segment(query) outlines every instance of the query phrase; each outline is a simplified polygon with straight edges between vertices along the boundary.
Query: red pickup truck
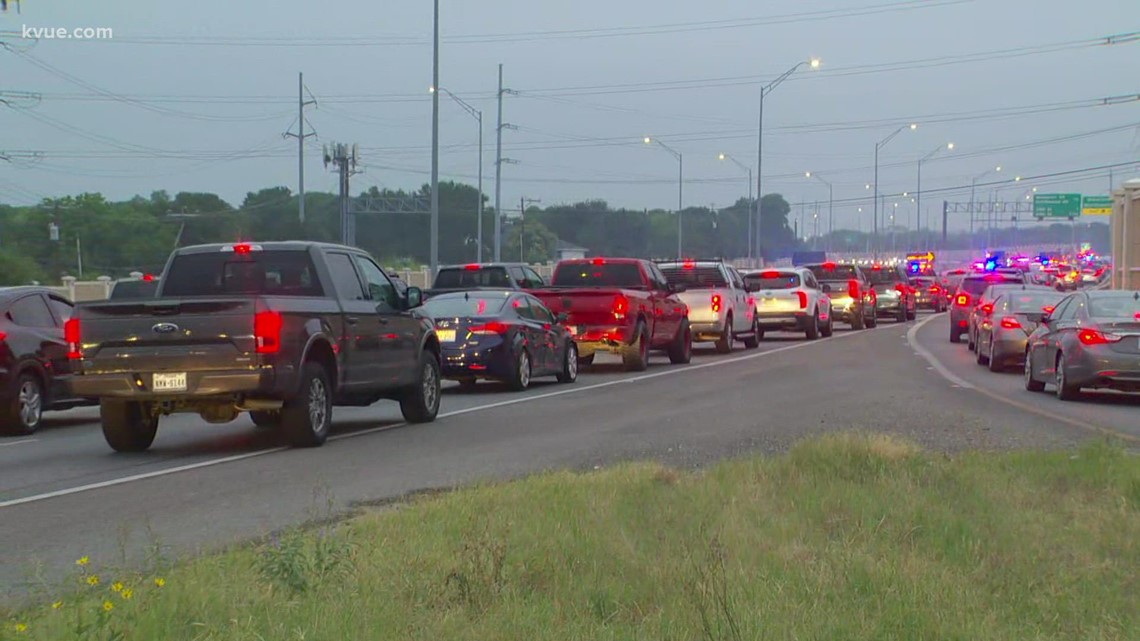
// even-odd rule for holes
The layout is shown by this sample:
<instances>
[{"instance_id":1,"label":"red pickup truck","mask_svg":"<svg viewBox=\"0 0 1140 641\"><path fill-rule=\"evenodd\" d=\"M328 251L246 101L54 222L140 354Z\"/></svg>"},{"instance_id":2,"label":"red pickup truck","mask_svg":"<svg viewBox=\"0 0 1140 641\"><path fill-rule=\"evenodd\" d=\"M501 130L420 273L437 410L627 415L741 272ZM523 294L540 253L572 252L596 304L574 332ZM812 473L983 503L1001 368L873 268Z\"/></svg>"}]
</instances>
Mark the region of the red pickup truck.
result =
<instances>
[{"instance_id":1,"label":"red pickup truck","mask_svg":"<svg viewBox=\"0 0 1140 641\"><path fill-rule=\"evenodd\" d=\"M672 364L690 363L692 351L692 340L687 307L676 295L685 289L683 285L670 285L657 266L647 260L631 258L586 258L560 261L555 267L550 286L529 291L556 314L566 314L565 324L576 340L580 363L589 365L598 351L620 354L626 371L643 371L647 367L649 349L667 352Z\"/></svg>"}]
</instances>

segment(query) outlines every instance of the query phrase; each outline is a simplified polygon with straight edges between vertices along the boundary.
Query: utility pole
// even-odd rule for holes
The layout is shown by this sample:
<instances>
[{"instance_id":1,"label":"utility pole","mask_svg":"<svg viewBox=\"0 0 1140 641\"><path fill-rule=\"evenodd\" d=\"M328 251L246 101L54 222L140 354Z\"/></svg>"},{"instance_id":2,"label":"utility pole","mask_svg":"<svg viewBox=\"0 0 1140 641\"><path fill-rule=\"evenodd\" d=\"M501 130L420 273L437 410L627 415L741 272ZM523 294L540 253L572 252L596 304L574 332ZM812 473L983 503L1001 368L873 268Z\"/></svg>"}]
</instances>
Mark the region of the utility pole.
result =
<instances>
[{"instance_id":1,"label":"utility pole","mask_svg":"<svg viewBox=\"0 0 1140 641\"><path fill-rule=\"evenodd\" d=\"M502 157L502 130L507 129L516 129L517 127L503 122L503 96L507 94L516 93L511 90L503 87L503 64L499 63L498 69L497 109L498 113L496 131L495 217L494 262L501 262L502 226L501 185L501 172L503 163L516 165L518 161Z\"/></svg>"},{"instance_id":2,"label":"utility pole","mask_svg":"<svg viewBox=\"0 0 1140 641\"><path fill-rule=\"evenodd\" d=\"M430 267L433 278L438 269L439 231L439 187L438 183L439 163L439 92L433 90L439 87L439 0L434 0L433 41L432 122L431 192L430 235Z\"/></svg>"},{"instance_id":3,"label":"utility pole","mask_svg":"<svg viewBox=\"0 0 1140 641\"><path fill-rule=\"evenodd\" d=\"M305 220L304 164L304 142L306 138L315 136L316 132L306 133L305 107L309 105L316 105L317 101L310 92L311 101L304 100L305 87L303 81L303 73L298 73L298 133L285 132L284 137L295 137L298 141L298 183L299 205L299 222L303 224Z\"/></svg>"},{"instance_id":4,"label":"utility pole","mask_svg":"<svg viewBox=\"0 0 1140 641\"><path fill-rule=\"evenodd\" d=\"M330 164L335 165L338 173L341 239L342 244L351 246L355 244L355 225L350 213L349 202L350 186L349 182L350 176L356 173L355 169L358 161L358 145L350 145L339 143L333 143L330 147L326 146L324 150L324 163L326 167Z\"/></svg>"}]
</instances>

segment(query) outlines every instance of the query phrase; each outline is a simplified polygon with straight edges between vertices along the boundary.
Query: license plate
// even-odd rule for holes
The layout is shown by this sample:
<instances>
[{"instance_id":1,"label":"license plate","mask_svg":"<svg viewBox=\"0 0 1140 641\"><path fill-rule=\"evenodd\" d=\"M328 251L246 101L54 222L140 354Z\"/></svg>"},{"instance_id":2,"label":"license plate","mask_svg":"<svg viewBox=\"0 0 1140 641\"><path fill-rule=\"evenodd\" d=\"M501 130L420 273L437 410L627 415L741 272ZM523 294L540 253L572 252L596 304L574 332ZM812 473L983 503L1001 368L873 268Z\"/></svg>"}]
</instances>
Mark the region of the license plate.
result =
<instances>
[{"instance_id":1,"label":"license plate","mask_svg":"<svg viewBox=\"0 0 1140 641\"><path fill-rule=\"evenodd\" d=\"M456 338L456 329L437 329L437 335L440 341L448 343L455 342Z\"/></svg>"},{"instance_id":2,"label":"license plate","mask_svg":"<svg viewBox=\"0 0 1140 641\"><path fill-rule=\"evenodd\" d=\"M152 390L158 392L166 392L185 391L187 388L187 373L154 373L152 379Z\"/></svg>"}]
</instances>

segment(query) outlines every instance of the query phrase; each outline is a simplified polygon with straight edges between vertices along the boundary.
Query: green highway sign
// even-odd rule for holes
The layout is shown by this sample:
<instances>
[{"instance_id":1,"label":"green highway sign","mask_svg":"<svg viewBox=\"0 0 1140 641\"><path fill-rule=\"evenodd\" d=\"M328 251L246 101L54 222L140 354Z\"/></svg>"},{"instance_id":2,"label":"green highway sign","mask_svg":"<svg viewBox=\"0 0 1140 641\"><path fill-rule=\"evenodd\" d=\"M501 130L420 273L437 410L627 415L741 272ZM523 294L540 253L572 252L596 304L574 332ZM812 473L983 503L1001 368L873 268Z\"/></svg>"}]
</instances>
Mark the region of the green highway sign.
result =
<instances>
[{"instance_id":1,"label":"green highway sign","mask_svg":"<svg viewBox=\"0 0 1140 641\"><path fill-rule=\"evenodd\" d=\"M1113 198L1110 196L1084 196L1082 207L1082 215L1111 215L1113 206Z\"/></svg>"},{"instance_id":2,"label":"green highway sign","mask_svg":"<svg viewBox=\"0 0 1140 641\"><path fill-rule=\"evenodd\" d=\"M1078 193L1065 193L1063 194L1035 194L1033 198L1033 215L1037 218L1073 218L1081 216L1082 195Z\"/></svg>"}]
</instances>

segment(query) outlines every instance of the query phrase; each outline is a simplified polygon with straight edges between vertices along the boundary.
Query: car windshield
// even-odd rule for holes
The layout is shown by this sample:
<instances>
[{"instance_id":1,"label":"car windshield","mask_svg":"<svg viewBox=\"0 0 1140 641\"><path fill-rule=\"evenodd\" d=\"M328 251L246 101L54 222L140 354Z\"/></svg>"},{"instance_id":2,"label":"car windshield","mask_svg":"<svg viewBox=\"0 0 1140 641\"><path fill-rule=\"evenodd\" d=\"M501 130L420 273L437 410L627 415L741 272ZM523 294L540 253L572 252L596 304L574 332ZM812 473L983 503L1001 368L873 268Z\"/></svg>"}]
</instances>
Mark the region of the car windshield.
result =
<instances>
[{"instance_id":1,"label":"car windshield","mask_svg":"<svg viewBox=\"0 0 1140 641\"><path fill-rule=\"evenodd\" d=\"M595 264L590 261L580 263L565 263L556 268L551 285L557 287L600 287L643 288L644 284L638 264L634 263L609 263Z\"/></svg>"},{"instance_id":2,"label":"car windshield","mask_svg":"<svg viewBox=\"0 0 1140 641\"><path fill-rule=\"evenodd\" d=\"M504 307L507 297L502 295L498 296L478 296L465 294L463 295L447 295L431 298L424 303L423 308L428 315L434 318L446 318L484 316L497 316Z\"/></svg>"},{"instance_id":3,"label":"car windshield","mask_svg":"<svg viewBox=\"0 0 1140 641\"><path fill-rule=\"evenodd\" d=\"M858 278L857 268L853 265L835 265L825 264L807 267L815 276L820 281L845 281Z\"/></svg>"},{"instance_id":4,"label":"car windshield","mask_svg":"<svg viewBox=\"0 0 1140 641\"><path fill-rule=\"evenodd\" d=\"M483 287L512 287L505 267L483 267L478 269L456 268L444 268L437 274L433 289L453 289Z\"/></svg>"},{"instance_id":5,"label":"car windshield","mask_svg":"<svg viewBox=\"0 0 1140 641\"><path fill-rule=\"evenodd\" d=\"M1140 319L1140 301L1136 297L1135 292L1122 292L1090 297L1089 316L1096 318L1119 318Z\"/></svg>"},{"instance_id":6,"label":"car windshield","mask_svg":"<svg viewBox=\"0 0 1140 641\"><path fill-rule=\"evenodd\" d=\"M758 289L763 290L790 289L795 288L800 286L801 282L800 276L795 273L781 272L766 272L759 274L752 274L744 276L745 283Z\"/></svg>"},{"instance_id":7,"label":"car windshield","mask_svg":"<svg viewBox=\"0 0 1140 641\"><path fill-rule=\"evenodd\" d=\"M1007 294L1008 308L1015 313L1035 313L1040 312L1046 307L1055 307L1064 296L1064 294L1051 292L1035 292L1027 291Z\"/></svg>"},{"instance_id":8,"label":"car windshield","mask_svg":"<svg viewBox=\"0 0 1140 641\"><path fill-rule=\"evenodd\" d=\"M323 291L308 251L297 250L263 251L258 250L245 254L219 251L183 254L176 256L163 280L162 297L201 297L235 295L322 296Z\"/></svg>"},{"instance_id":9,"label":"car windshield","mask_svg":"<svg viewBox=\"0 0 1140 641\"><path fill-rule=\"evenodd\" d=\"M669 284L685 284L689 289L726 287L728 283L721 268L717 265L659 265Z\"/></svg>"},{"instance_id":10,"label":"car windshield","mask_svg":"<svg viewBox=\"0 0 1140 641\"><path fill-rule=\"evenodd\" d=\"M1021 280L1002 276L987 276L985 277L970 277L963 279L960 285L961 289L965 292L975 296L979 295L992 285L1011 284L1021 284Z\"/></svg>"}]
</instances>

